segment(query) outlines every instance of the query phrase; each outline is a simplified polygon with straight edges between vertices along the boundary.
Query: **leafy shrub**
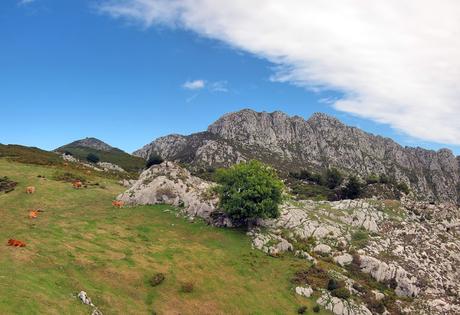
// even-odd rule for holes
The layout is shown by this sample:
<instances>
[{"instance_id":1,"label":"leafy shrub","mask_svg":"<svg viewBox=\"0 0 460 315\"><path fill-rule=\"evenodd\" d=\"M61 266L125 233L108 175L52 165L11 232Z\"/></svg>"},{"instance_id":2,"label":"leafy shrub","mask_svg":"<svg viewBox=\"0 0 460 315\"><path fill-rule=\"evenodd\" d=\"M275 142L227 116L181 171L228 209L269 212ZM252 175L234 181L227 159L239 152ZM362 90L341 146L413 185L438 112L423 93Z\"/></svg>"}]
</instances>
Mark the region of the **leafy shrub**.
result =
<instances>
[{"instance_id":1,"label":"leafy shrub","mask_svg":"<svg viewBox=\"0 0 460 315\"><path fill-rule=\"evenodd\" d=\"M94 163L98 163L100 160L99 156L95 155L97 154L90 153L86 156L86 160L89 162Z\"/></svg>"},{"instance_id":2,"label":"leafy shrub","mask_svg":"<svg viewBox=\"0 0 460 315\"><path fill-rule=\"evenodd\" d=\"M362 184L358 178L354 176L351 176L348 181L344 188L342 190L342 195L344 199L355 199L359 197L362 193L363 188Z\"/></svg>"},{"instance_id":3,"label":"leafy shrub","mask_svg":"<svg viewBox=\"0 0 460 315\"><path fill-rule=\"evenodd\" d=\"M164 160L158 155L151 155L147 161L146 164L146 168L150 168L151 166L156 165L163 163Z\"/></svg>"},{"instance_id":4,"label":"leafy shrub","mask_svg":"<svg viewBox=\"0 0 460 315\"><path fill-rule=\"evenodd\" d=\"M299 199L305 199L326 200L331 200L335 197L334 191L324 186L311 184L306 184L302 182L299 182L291 185L292 190L291 191L293 195Z\"/></svg>"},{"instance_id":5,"label":"leafy shrub","mask_svg":"<svg viewBox=\"0 0 460 315\"><path fill-rule=\"evenodd\" d=\"M320 312L320 306L319 305L315 305L313 308L313 311L316 313Z\"/></svg>"},{"instance_id":6,"label":"leafy shrub","mask_svg":"<svg viewBox=\"0 0 460 315\"><path fill-rule=\"evenodd\" d=\"M258 161L253 160L248 162L235 165L230 168L218 170L216 176L219 185L216 189L220 198L220 206L230 217L238 222L250 223L258 218L275 218L279 216L279 205L282 201L282 195L284 184L277 176L274 170L270 167Z\"/></svg>"},{"instance_id":7,"label":"leafy shrub","mask_svg":"<svg viewBox=\"0 0 460 315\"><path fill-rule=\"evenodd\" d=\"M151 286L155 287L162 283L165 279L165 277L163 273L156 273L155 275L151 277L149 281Z\"/></svg>"},{"instance_id":8,"label":"leafy shrub","mask_svg":"<svg viewBox=\"0 0 460 315\"><path fill-rule=\"evenodd\" d=\"M379 178L379 182L383 184L387 184L390 183L390 178L385 174L380 174Z\"/></svg>"},{"instance_id":9,"label":"leafy shrub","mask_svg":"<svg viewBox=\"0 0 460 315\"><path fill-rule=\"evenodd\" d=\"M396 187L398 190L406 194L409 194L410 191L408 186L405 182L401 182L397 184Z\"/></svg>"},{"instance_id":10,"label":"leafy shrub","mask_svg":"<svg viewBox=\"0 0 460 315\"><path fill-rule=\"evenodd\" d=\"M297 313L300 314L305 314L308 308L306 307L308 306L302 306L298 308Z\"/></svg>"},{"instance_id":11,"label":"leafy shrub","mask_svg":"<svg viewBox=\"0 0 460 315\"><path fill-rule=\"evenodd\" d=\"M334 279L330 279L327 286L327 289L330 291L334 290L338 288L338 281Z\"/></svg>"},{"instance_id":12,"label":"leafy shrub","mask_svg":"<svg viewBox=\"0 0 460 315\"><path fill-rule=\"evenodd\" d=\"M194 288L194 284L191 282L184 282L181 286L181 291L185 293L189 293L193 292Z\"/></svg>"},{"instance_id":13,"label":"leafy shrub","mask_svg":"<svg viewBox=\"0 0 460 315\"><path fill-rule=\"evenodd\" d=\"M368 185L373 184L379 183L380 178L378 178L380 177L374 174L370 174L366 179L366 182Z\"/></svg>"},{"instance_id":14,"label":"leafy shrub","mask_svg":"<svg viewBox=\"0 0 460 315\"><path fill-rule=\"evenodd\" d=\"M350 297L350 293L348 289L344 287L339 287L341 288L337 288L331 291L331 295L334 296L338 298L344 299L348 299Z\"/></svg>"},{"instance_id":15,"label":"leafy shrub","mask_svg":"<svg viewBox=\"0 0 460 315\"><path fill-rule=\"evenodd\" d=\"M325 176L325 184L328 188L333 189L339 186L343 181L343 177L341 173L335 168L331 168L327 170Z\"/></svg>"}]
</instances>

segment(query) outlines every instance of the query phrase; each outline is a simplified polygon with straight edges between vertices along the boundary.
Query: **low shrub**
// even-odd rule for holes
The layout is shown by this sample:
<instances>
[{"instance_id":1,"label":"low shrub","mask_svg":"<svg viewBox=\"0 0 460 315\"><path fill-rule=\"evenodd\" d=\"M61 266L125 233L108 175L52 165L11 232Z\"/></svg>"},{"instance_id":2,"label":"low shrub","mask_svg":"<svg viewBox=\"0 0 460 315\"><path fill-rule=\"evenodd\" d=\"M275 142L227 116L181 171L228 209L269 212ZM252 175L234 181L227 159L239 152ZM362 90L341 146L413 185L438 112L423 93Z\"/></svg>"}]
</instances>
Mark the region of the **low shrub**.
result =
<instances>
[{"instance_id":1,"label":"low shrub","mask_svg":"<svg viewBox=\"0 0 460 315\"><path fill-rule=\"evenodd\" d=\"M300 314L304 314L306 313L308 308L306 307L308 306L302 306L298 308L297 313Z\"/></svg>"},{"instance_id":2,"label":"low shrub","mask_svg":"<svg viewBox=\"0 0 460 315\"><path fill-rule=\"evenodd\" d=\"M320 306L319 305L315 305L313 308L313 311L316 313L320 312Z\"/></svg>"},{"instance_id":3,"label":"low shrub","mask_svg":"<svg viewBox=\"0 0 460 315\"><path fill-rule=\"evenodd\" d=\"M341 288L337 288L331 291L331 295L336 297L339 298L344 299L348 299L350 296L350 292L347 288L343 287L339 287Z\"/></svg>"},{"instance_id":4,"label":"low shrub","mask_svg":"<svg viewBox=\"0 0 460 315\"><path fill-rule=\"evenodd\" d=\"M95 155L97 154L90 153L86 156L86 160L89 162L94 163L98 163L100 160L99 156Z\"/></svg>"},{"instance_id":5,"label":"low shrub","mask_svg":"<svg viewBox=\"0 0 460 315\"><path fill-rule=\"evenodd\" d=\"M8 193L14 190L17 184L17 182L12 181L7 178L9 177L2 177L4 178L0 178L0 192L3 192Z\"/></svg>"},{"instance_id":6,"label":"low shrub","mask_svg":"<svg viewBox=\"0 0 460 315\"><path fill-rule=\"evenodd\" d=\"M327 272L324 270L315 266L314 266L306 270L297 271L294 276L291 280L292 283L299 285L303 285L308 284L314 289L320 289L326 288L330 278Z\"/></svg>"},{"instance_id":7,"label":"low shrub","mask_svg":"<svg viewBox=\"0 0 460 315\"><path fill-rule=\"evenodd\" d=\"M150 168L151 166L161 164L164 160L158 155L153 155L151 156L150 156L146 163L146 168Z\"/></svg>"},{"instance_id":8,"label":"low shrub","mask_svg":"<svg viewBox=\"0 0 460 315\"><path fill-rule=\"evenodd\" d=\"M69 182L82 181L80 182L85 183L87 182L87 178L86 177L82 175L69 172L56 172L53 176L52 178L55 180L60 181Z\"/></svg>"},{"instance_id":9,"label":"low shrub","mask_svg":"<svg viewBox=\"0 0 460 315\"><path fill-rule=\"evenodd\" d=\"M165 277L163 273L157 273L151 277L149 281L150 285L154 287L157 286L162 283L165 279Z\"/></svg>"}]
</instances>

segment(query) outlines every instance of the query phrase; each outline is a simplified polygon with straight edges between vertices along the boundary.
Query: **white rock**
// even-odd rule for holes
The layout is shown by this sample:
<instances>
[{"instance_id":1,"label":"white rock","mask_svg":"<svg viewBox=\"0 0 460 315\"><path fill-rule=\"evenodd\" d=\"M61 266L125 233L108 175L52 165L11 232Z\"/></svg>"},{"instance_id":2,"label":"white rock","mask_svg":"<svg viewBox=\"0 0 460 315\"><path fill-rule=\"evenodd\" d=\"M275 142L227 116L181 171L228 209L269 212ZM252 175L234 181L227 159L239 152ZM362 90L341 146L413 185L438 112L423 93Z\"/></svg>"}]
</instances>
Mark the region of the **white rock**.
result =
<instances>
[{"instance_id":1,"label":"white rock","mask_svg":"<svg viewBox=\"0 0 460 315\"><path fill-rule=\"evenodd\" d=\"M333 257L334 262L335 262L342 266L342 267L350 264L353 260L353 259L352 255L348 254L349 253L344 253L344 254L337 256Z\"/></svg>"},{"instance_id":2,"label":"white rock","mask_svg":"<svg viewBox=\"0 0 460 315\"><path fill-rule=\"evenodd\" d=\"M309 298L313 292L313 289L310 287L300 287L300 286L295 288L295 292L299 295Z\"/></svg>"},{"instance_id":3,"label":"white rock","mask_svg":"<svg viewBox=\"0 0 460 315\"><path fill-rule=\"evenodd\" d=\"M324 244L320 244L316 246L315 245L314 252L315 252L323 254L329 254L331 251L331 247L328 245Z\"/></svg>"}]
</instances>

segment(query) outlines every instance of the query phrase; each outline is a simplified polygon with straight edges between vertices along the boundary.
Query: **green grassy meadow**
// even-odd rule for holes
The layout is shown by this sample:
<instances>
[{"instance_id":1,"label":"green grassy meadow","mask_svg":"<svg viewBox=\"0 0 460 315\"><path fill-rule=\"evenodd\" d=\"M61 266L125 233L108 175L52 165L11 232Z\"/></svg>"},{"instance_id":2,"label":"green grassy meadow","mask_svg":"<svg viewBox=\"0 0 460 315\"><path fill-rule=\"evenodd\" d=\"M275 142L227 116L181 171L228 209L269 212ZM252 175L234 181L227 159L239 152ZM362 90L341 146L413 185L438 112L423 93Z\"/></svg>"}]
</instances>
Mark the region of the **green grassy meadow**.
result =
<instances>
[{"instance_id":1,"label":"green grassy meadow","mask_svg":"<svg viewBox=\"0 0 460 315\"><path fill-rule=\"evenodd\" d=\"M192 223L176 215L175 209L164 205L114 209L110 202L124 189L112 179L86 175L90 181L99 185L89 185L87 189L76 190L68 183L53 180L53 174L63 166L43 166L23 164L0 158L0 174L20 183L15 190L7 194L0 193L0 279L0 314L91 314L91 308L81 303L75 296L83 289L104 314L225 314L296 314L299 306L307 305L309 315L315 302L295 295L290 280L295 271L306 266L306 262L288 255L278 258L273 258L251 248L249 239L243 231L211 227L201 222ZM165 273L166 279L160 286L152 287L148 279L157 272ZM8 238L20 239L28 245L24 249L5 246ZM44 210L37 219L28 219L28 209L39 208ZM192 281L195 289L190 293L181 292L181 284ZM31 195L25 194L25 186L35 185L37 192Z\"/></svg>"}]
</instances>

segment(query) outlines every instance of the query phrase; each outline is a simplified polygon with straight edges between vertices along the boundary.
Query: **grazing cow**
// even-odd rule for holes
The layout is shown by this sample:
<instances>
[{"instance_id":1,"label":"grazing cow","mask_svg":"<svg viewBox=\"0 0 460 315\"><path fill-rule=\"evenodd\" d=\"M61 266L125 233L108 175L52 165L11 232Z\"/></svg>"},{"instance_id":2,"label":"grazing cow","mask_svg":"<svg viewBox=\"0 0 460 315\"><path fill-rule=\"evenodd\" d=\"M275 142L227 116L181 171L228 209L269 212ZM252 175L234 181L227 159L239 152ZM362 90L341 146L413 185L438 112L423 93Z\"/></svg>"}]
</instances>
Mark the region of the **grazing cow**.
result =
<instances>
[{"instance_id":1,"label":"grazing cow","mask_svg":"<svg viewBox=\"0 0 460 315\"><path fill-rule=\"evenodd\" d=\"M112 204L114 207L121 208L124 206L124 202L120 200L116 200L112 201Z\"/></svg>"},{"instance_id":2,"label":"grazing cow","mask_svg":"<svg viewBox=\"0 0 460 315\"><path fill-rule=\"evenodd\" d=\"M34 219L38 217L38 211L36 210L33 210L29 211L29 217L30 219Z\"/></svg>"},{"instance_id":3,"label":"grazing cow","mask_svg":"<svg viewBox=\"0 0 460 315\"><path fill-rule=\"evenodd\" d=\"M76 181L74 182L73 183L73 187L76 189L82 188L83 185L81 181Z\"/></svg>"},{"instance_id":4,"label":"grazing cow","mask_svg":"<svg viewBox=\"0 0 460 315\"><path fill-rule=\"evenodd\" d=\"M8 246L22 247L26 247L26 244L24 242L17 240L13 239L9 239L8 242Z\"/></svg>"},{"instance_id":5,"label":"grazing cow","mask_svg":"<svg viewBox=\"0 0 460 315\"><path fill-rule=\"evenodd\" d=\"M35 189L36 190L34 186L29 186L26 188L26 192L27 194L31 194L35 193Z\"/></svg>"}]
</instances>

